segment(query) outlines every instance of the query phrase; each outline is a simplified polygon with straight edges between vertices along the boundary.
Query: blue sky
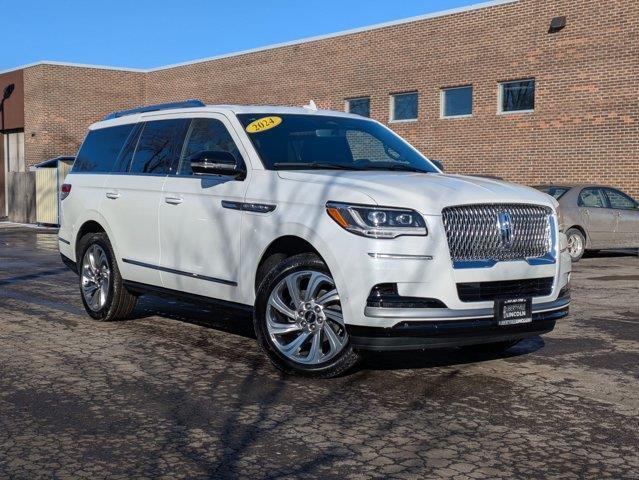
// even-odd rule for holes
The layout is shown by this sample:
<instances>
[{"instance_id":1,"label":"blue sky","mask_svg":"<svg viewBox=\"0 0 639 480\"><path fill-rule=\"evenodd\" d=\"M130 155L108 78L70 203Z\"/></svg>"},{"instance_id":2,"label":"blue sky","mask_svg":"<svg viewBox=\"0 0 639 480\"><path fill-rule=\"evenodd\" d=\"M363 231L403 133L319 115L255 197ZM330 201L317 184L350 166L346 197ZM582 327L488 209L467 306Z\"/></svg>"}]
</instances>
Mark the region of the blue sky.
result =
<instances>
[{"instance_id":1,"label":"blue sky","mask_svg":"<svg viewBox=\"0 0 639 480\"><path fill-rule=\"evenodd\" d=\"M219 1L215 0L114 0L110 1L74 0L14 0L3 2L2 38L3 46L0 55L0 70L42 60L47 60L140 68L149 68L237 51L394 20L477 3L481 0L323 0L319 2L308 0Z\"/></svg>"}]
</instances>

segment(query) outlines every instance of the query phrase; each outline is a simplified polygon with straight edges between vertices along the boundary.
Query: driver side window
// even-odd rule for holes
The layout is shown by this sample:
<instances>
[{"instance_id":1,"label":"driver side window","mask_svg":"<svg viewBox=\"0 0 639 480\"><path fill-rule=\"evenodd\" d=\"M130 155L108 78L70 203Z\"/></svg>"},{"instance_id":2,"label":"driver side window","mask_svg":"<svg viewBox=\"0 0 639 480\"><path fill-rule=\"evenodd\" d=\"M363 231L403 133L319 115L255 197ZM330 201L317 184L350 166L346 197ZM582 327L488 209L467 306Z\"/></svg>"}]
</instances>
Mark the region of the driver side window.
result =
<instances>
[{"instance_id":1,"label":"driver side window","mask_svg":"<svg viewBox=\"0 0 639 480\"><path fill-rule=\"evenodd\" d=\"M231 153L237 162L242 158L238 148L227 129L221 121L214 119L201 118L192 120L185 141L181 156L177 174L180 175L193 175L190 158L195 154L204 151L221 151Z\"/></svg>"}]
</instances>

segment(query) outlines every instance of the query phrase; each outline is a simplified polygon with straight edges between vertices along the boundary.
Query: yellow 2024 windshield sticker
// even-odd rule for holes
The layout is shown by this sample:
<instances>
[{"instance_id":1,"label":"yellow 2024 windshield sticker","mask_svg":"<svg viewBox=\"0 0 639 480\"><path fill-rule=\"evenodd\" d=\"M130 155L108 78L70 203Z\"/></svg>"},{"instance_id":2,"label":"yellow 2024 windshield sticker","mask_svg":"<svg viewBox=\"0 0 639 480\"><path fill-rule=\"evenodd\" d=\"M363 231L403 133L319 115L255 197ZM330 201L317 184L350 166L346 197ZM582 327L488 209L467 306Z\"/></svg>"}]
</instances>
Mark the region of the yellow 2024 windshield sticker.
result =
<instances>
[{"instance_id":1,"label":"yellow 2024 windshield sticker","mask_svg":"<svg viewBox=\"0 0 639 480\"><path fill-rule=\"evenodd\" d=\"M282 118L277 116L268 116L256 120L252 122L245 128L248 133L257 133L268 130L277 126L282 122Z\"/></svg>"}]
</instances>

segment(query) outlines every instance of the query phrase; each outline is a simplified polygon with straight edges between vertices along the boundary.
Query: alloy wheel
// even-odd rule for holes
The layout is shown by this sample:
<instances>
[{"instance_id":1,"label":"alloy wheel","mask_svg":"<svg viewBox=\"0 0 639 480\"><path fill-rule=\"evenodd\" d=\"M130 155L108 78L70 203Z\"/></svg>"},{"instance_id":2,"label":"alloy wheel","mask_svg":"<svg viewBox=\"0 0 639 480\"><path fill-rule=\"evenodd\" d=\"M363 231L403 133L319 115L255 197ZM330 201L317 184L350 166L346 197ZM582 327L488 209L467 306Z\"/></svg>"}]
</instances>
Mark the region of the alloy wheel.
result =
<instances>
[{"instance_id":1,"label":"alloy wheel","mask_svg":"<svg viewBox=\"0 0 639 480\"><path fill-rule=\"evenodd\" d=\"M574 234L569 236L568 241L568 251L570 255L573 259L575 258L579 258L583 252L584 244L581 235Z\"/></svg>"},{"instance_id":2,"label":"alloy wheel","mask_svg":"<svg viewBox=\"0 0 639 480\"><path fill-rule=\"evenodd\" d=\"M312 270L293 272L282 279L272 291L268 299L266 316L268 333L274 345L285 357L300 364L311 365L323 363L333 358L341 352L348 343L348 337L344 322L339 295L332 278L324 273Z\"/></svg>"},{"instance_id":3,"label":"alloy wheel","mask_svg":"<svg viewBox=\"0 0 639 480\"><path fill-rule=\"evenodd\" d=\"M81 286L83 295L86 303L92 311L98 311L104 307L107 302L111 280L111 274L108 261L107 256L103 248L97 244L92 244L85 252L82 263L81 280Z\"/></svg>"}]
</instances>

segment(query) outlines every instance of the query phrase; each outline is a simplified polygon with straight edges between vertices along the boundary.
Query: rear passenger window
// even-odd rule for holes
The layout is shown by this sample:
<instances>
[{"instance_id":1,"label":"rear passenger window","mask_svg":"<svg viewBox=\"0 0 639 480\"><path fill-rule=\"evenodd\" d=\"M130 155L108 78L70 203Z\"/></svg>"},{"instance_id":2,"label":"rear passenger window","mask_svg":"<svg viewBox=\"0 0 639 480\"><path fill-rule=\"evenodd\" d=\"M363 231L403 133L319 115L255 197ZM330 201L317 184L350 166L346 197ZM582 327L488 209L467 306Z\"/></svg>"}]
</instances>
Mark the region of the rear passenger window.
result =
<instances>
[{"instance_id":1,"label":"rear passenger window","mask_svg":"<svg viewBox=\"0 0 639 480\"><path fill-rule=\"evenodd\" d=\"M606 208L607 204L606 199L602 190L597 188L588 188L581 191L579 198L579 206L585 207L602 208Z\"/></svg>"},{"instance_id":2,"label":"rear passenger window","mask_svg":"<svg viewBox=\"0 0 639 480\"><path fill-rule=\"evenodd\" d=\"M176 146L180 140L186 120L175 119L169 120L152 121L145 123L134 154L129 171L131 173L162 174L168 174L176 157Z\"/></svg>"},{"instance_id":3,"label":"rear passenger window","mask_svg":"<svg viewBox=\"0 0 639 480\"><path fill-rule=\"evenodd\" d=\"M187 135L178 170L178 175L192 175L190 159L194 154L205 151L221 151L231 153L238 162L242 157L235 143L227 129L221 121L214 119L193 119Z\"/></svg>"},{"instance_id":4,"label":"rear passenger window","mask_svg":"<svg viewBox=\"0 0 639 480\"><path fill-rule=\"evenodd\" d=\"M637 208L637 205L635 201L623 193L617 190L611 189L605 189L612 208L614 209L633 210Z\"/></svg>"},{"instance_id":5,"label":"rear passenger window","mask_svg":"<svg viewBox=\"0 0 639 480\"><path fill-rule=\"evenodd\" d=\"M110 173L128 137L135 125L133 124L119 126L99 129L89 131L87 136L79 151L73 167L73 172Z\"/></svg>"}]
</instances>

